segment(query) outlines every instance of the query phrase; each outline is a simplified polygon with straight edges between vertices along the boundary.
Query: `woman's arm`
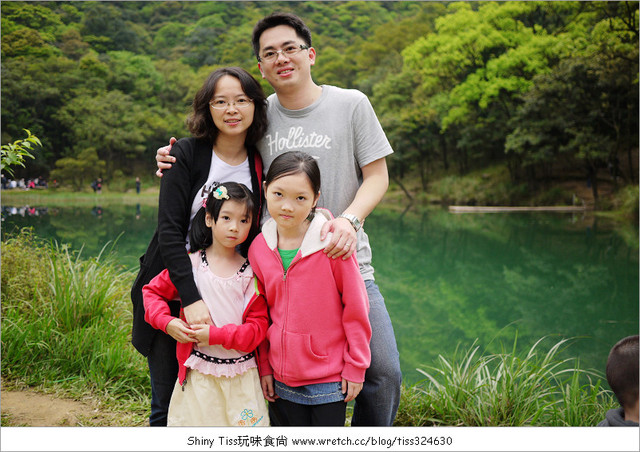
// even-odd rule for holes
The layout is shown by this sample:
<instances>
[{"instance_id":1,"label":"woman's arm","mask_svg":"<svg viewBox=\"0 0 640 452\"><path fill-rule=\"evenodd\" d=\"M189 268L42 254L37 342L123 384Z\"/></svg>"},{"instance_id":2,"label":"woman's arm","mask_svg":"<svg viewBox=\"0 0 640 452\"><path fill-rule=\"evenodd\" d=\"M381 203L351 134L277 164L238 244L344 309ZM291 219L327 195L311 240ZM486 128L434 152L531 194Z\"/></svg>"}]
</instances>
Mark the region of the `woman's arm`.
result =
<instances>
[{"instance_id":1,"label":"woman's arm","mask_svg":"<svg viewBox=\"0 0 640 452\"><path fill-rule=\"evenodd\" d=\"M191 197L192 187L194 183L196 167L195 154L197 150L193 141L181 140L173 146L172 153L177 156L177 161L171 170L165 172L161 182L159 198L158 219L158 240L160 253L180 296L183 306L187 306L201 299L193 278L191 261L186 250L186 238L189 225L192 201Z\"/></svg>"}]
</instances>

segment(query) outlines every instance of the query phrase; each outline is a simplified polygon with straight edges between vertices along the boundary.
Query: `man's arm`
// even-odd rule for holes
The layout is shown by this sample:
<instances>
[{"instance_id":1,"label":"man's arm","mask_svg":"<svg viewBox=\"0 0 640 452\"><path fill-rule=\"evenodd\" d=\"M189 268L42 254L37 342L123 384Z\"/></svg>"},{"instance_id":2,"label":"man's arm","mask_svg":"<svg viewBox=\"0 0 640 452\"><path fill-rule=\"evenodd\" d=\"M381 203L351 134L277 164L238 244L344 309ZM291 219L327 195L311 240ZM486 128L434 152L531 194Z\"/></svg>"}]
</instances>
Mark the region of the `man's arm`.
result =
<instances>
[{"instance_id":1,"label":"man's arm","mask_svg":"<svg viewBox=\"0 0 640 452\"><path fill-rule=\"evenodd\" d=\"M352 203L341 213L355 215L362 223L381 201L388 188L389 180L386 159L383 157L368 164L361 168L363 176L363 181ZM350 221L344 218L338 217L324 225L321 234L321 239L325 238L328 232L333 232L331 240L324 251L329 257L347 259L357 250L357 239L356 232Z\"/></svg>"},{"instance_id":2,"label":"man's arm","mask_svg":"<svg viewBox=\"0 0 640 452\"><path fill-rule=\"evenodd\" d=\"M169 145L162 147L157 150L156 159L158 169L156 172L156 176L161 178L163 175L162 170L166 169L170 169L175 161L175 157L174 157L169 154L173 144L177 141L175 137L171 137L169 141Z\"/></svg>"}]
</instances>

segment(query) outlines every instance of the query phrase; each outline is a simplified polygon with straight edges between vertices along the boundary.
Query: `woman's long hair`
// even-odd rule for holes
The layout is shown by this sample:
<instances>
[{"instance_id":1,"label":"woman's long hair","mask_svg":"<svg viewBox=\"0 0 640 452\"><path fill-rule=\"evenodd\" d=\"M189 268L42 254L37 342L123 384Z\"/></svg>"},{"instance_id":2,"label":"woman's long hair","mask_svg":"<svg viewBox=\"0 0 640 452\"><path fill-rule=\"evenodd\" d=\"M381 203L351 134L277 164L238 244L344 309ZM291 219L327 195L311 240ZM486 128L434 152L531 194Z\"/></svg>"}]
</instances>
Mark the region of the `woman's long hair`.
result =
<instances>
[{"instance_id":1,"label":"woman's long hair","mask_svg":"<svg viewBox=\"0 0 640 452\"><path fill-rule=\"evenodd\" d=\"M251 228L248 237L239 247L239 252L246 257L249 246L259 231L259 223L258 212L259 208L251 191L243 184L232 182L225 182L213 186L206 200L206 207L200 208L193 219L189 237L191 251L194 252L209 247L212 243L212 229L206 225L206 214L207 212L216 223L221 209L225 201L235 201L244 204L246 209L246 215L251 217ZM226 193L229 199L217 199L214 195L217 189L222 187L226 188Z\"/></svg>"},{"instance_id":2,"label":"woman's long hair","mask_svg":"<svg viewBox=\"0 0 640 452\"><path fill-rule=\"evenodd\" d=\"M246 149L253 149L264 135L267 127L266 100L262 87L256 79L244 69L237 67L227 67L218 69L211 73L193 99L191 112L187 118L186 123L191 133L195 138L208 139L213 146L217 138L219 131L215 125L211 116L209 103L215 94L216 86L221 77L227 75L238 79L246 96L252 100L255 107L253 121L247 132L245 143Z\"/></svg>"}]
</instances>

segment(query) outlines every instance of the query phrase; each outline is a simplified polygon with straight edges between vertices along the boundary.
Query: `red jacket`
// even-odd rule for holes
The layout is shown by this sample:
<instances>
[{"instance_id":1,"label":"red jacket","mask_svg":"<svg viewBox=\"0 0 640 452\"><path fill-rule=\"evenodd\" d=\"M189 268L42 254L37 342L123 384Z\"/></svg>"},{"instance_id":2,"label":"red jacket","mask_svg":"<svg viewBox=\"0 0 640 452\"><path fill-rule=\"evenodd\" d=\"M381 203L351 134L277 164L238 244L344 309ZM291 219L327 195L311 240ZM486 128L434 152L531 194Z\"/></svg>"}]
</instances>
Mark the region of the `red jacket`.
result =
<instances>
[{"instance_id":1,"label":"red jacket","mask_svg":"<svg viewBox=\"0 0 640 452\"><path fill-rule=\"evenodd\" d=\"M262 228L262 232L253 242L249 250L249 259L259 284L258 289L267 299L271 323L267 333L268 361L261 355L261 375L273 374L276 380L293 387L319 383L338 382L343 378L355 382L363 382L365 373L370 363L370 347L371 329L368 317L368 299L365 285L360 273L355 255L346 260L329 258L322 252L328 240L320 241L320 228L330 217L329 212L322 209L317 212L289 269L285 273L277 247L277 227L274 219L269 219Z\"/></svg>"},{"instance_id":2,"label":"red jacket","mask_svg":"<svg viewBox=\"0 0 640 452\"><path fill-rule=\"evenodd\" d=\"M233 349L247 353L256 350L264 340L268 326L268 309L265 299L257 291L244 309L242 325L228 324L221 327L210 326L209 333L209 345L219 344L228 349ZM167 301L178 299L178 291L170 279L168 270L165 269L142 288L145 312L145 320L153 327L166 332L166 328L169 322L175 318L171 314ZM186 378L186 368L183 364L191 354L194 342L183 343L177 342L176 353L179 365L178 378L182 385ZM257 353L257 361L261 374L260 363L260 353ZM180 318L185 320L183 308L181 309Z\"/></svg>"}]
</instances>

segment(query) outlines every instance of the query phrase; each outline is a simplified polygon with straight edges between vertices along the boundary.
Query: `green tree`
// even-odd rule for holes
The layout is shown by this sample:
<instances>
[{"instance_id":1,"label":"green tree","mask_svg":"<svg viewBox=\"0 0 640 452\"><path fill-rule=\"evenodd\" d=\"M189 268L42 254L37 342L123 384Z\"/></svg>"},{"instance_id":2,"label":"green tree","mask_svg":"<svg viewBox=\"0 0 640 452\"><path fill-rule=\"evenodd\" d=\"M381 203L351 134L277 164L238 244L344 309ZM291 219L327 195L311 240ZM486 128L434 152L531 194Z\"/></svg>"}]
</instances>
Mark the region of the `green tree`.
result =
<instances>
[{"instance_id":1,"label":"green tree","mask_svg":"<svg viewBox=\"0 0 640 452\"><path fill-rule=\"evenodd\" d=\"M56 31L60 29L63 23L60 16L57 13L47 6L31 2L2 2L2 19L17 25L34 30L38 30L43 36L52 37Z\"/></svg>"},{"instance_id":2,"label":"green tree","mask_svg":"<svg viewBox=\"0 0 640 452\"><path fill-rule=\"evenodd\" d=\"M2 35L2 41L1 45L3 58L25 56L29 55L39 57L46 57L58 53L57 49L49 45L38 31L30 28L21 27L10 33Z\"/></svg>"},{"instance_id":3,"label":"green tree","mask_svg":"<svg viewBox=\"0 0 640 452\"><path fill-rule=\"evenodd\" d=\"M195 68L200 66L217 64L220 58L218 48L220 45L222 36L227 30L227 26L219 15L213 15L202 18L187 31L185 43L186 47L186 51L182 59L187 64Z\"/></svg>"},{"instance_id":4,"label":"green tree","mask_svg":"<svg viewBox=\"0 0 640 452\"><path fill-rule=\"evenodd\" d=\"M74 28L70 28L62 34L58 45L61 51L69 58L74 60L78 60L88 52L89 44L83 41L80 32Z\"/></svg>"},{"instance_id":5,"label":"green tree","mask_svg":"<svg viewBox=\"0 0 640 452\"><path fill-rule=\"evenodd\" d=\"M130 95L134 101L148 103L153 103L156 95L161 89L163 79L156 69L152 61L148 56L138 55L128 51L113 51L107 53L108 74L106 75L107 87L109 91L117 90Z\"/></svg>"},{"instance_id":6,"label":"green tree","mask_svg":"<svg viewBox=\"0 0 640 452\"><path fill-rule=\"evenodd\" d=\"M608 167L615 184L621 174L618 155L628 155L628 168L634 167L630 154L637 145L638 125L638 53L637 34L638 6L622 3L614 6L596 4L590 13L577 18L572 29L560 38L575 56L561 60L550 73L537 76L534 80L534 86L522 97L523 101L511 123L513 130L507 138L505 148L518 161L512 171L522 168L531 183L541 175L546 178L551 177L554 166L560 158L580 168L582 175L590 181L594 198L598 199L598 169ZM629 182L634 182L634 170L625 176Z\"/></svg>"},{"instance_id":7,"label":"green tree","mask_svg":"<svg viewBox=\"0 0 640 452\"><path fill-rule=\"evenodd\" d=\"M77 157L67 157L60 159L55 163L56 167L51 173L50 177L57 180L62 184L69 184L77 191L82 191L89 181L101 176L104 172L107 164L99 158L95 148L86 148L79 153Z\"/></svg>"},{"instance_id":8,"label":"green tree","mask_svg":"<svg viewBox=\"0 0 640 452\"><path fill-rule=\"evenodd\" d=\"M185 41L184 37L187 24L171 22L164 25L155 33L153 40L153 49L156 55L164 59L178 59L186 50Z\"/></svg>"},{"instance_id":9,"label":"green tree","mask_svg":"<svg viewBox=\"0 0 640 452\"><path fill-rule=\"evenodd\" d=\"M410 2L401 2L400 6L405 6L407 10L401 11L402 16L395 20L388 21L373 28L370 36L349 48L348 53L354 57L356 76L356 87L369 95L373 94L373 86L389 77L395 77L403 64L402 50L419 38L433 32L435 19L446 11L444 4L437 2L418 3Z\"/></svg>"},{"instance_id":10,"label":"green tree","mask_svg":"<svg viewBox=\"0 0 640 452\"><path fill-rule=\"evenodd\" d=\"M31 56L30 57L12 58L2 61L2 76L1 80L2 94L1 112L2 122L2 141L12 141L22 133L21 124L30 124L30 129L36 136L45 137L42 148L38 148L35 161L27 163L27 170L35 172L39 175L46 175L55 161L62 156L62 152L72 146L65 139L66 127L57 120L57 113L75 94L76 89L85 83L100 87L100 81L78 70L77 63L65 57L57 56L43 59Z\"/></svg>"},{"instance_id":11,"label":"green tree","mask_svg":"<svg viewBox=\"0 0 640 452\"><path fill-rule=\"evenodd\" d=\"M503 143L508 131L507 123L519 102L518 97L532 86L532 79L536 74L548 71L552 39L544 29L525 26L521 18L543 6L548 14L553 14L557 6L535 2L507 2L503 3L482 3L474 10L475 5L464 3L453 3L448 6L449 14L436 19L436 32L422 37L403 51L404 60L408 70L417 71L421 78L420 86L414 96L425 99L426 107L435 110L438 122L443 132L451 131L456 138L456 150L460 151L460 156L457 160L464 172L472 165L501 158L503 154Z\"/></svg>"},{"instance_id":12,"label":"green tree","mask_svg":"<svg viewBox=\"0 0 640 452\"><path fill-rule=\"evenodd\" d=\"M64 106L57 114L57 118L68 132L66 138L68 142L73 144L68 155L72 157L85 149L97 149L99 159L106 161L106 174L109 178L117 168L131 170L131 164L127 163L143 154L146 148L144 144L149 133L146 123L146 115L140 105L134 103L130 96L116 90L111 92L97 93L89 92L80 94Z\"/></svg>"},{"instance_id":13,"label":"green tree","mask_svg":"<svg viewBox=\"0 0 640 452\"><path fill-rule=\"evenodd\" d=\"M121 5L117 6L109 3L97 2L88 2L82 5L84 11L81 31L85 40L97 51L101 53L111 50L127 50L135 52L139 50L142 44L141 39L132 26L124 18L123 10L127 5Z\"/></svg>"}]
</instances>

